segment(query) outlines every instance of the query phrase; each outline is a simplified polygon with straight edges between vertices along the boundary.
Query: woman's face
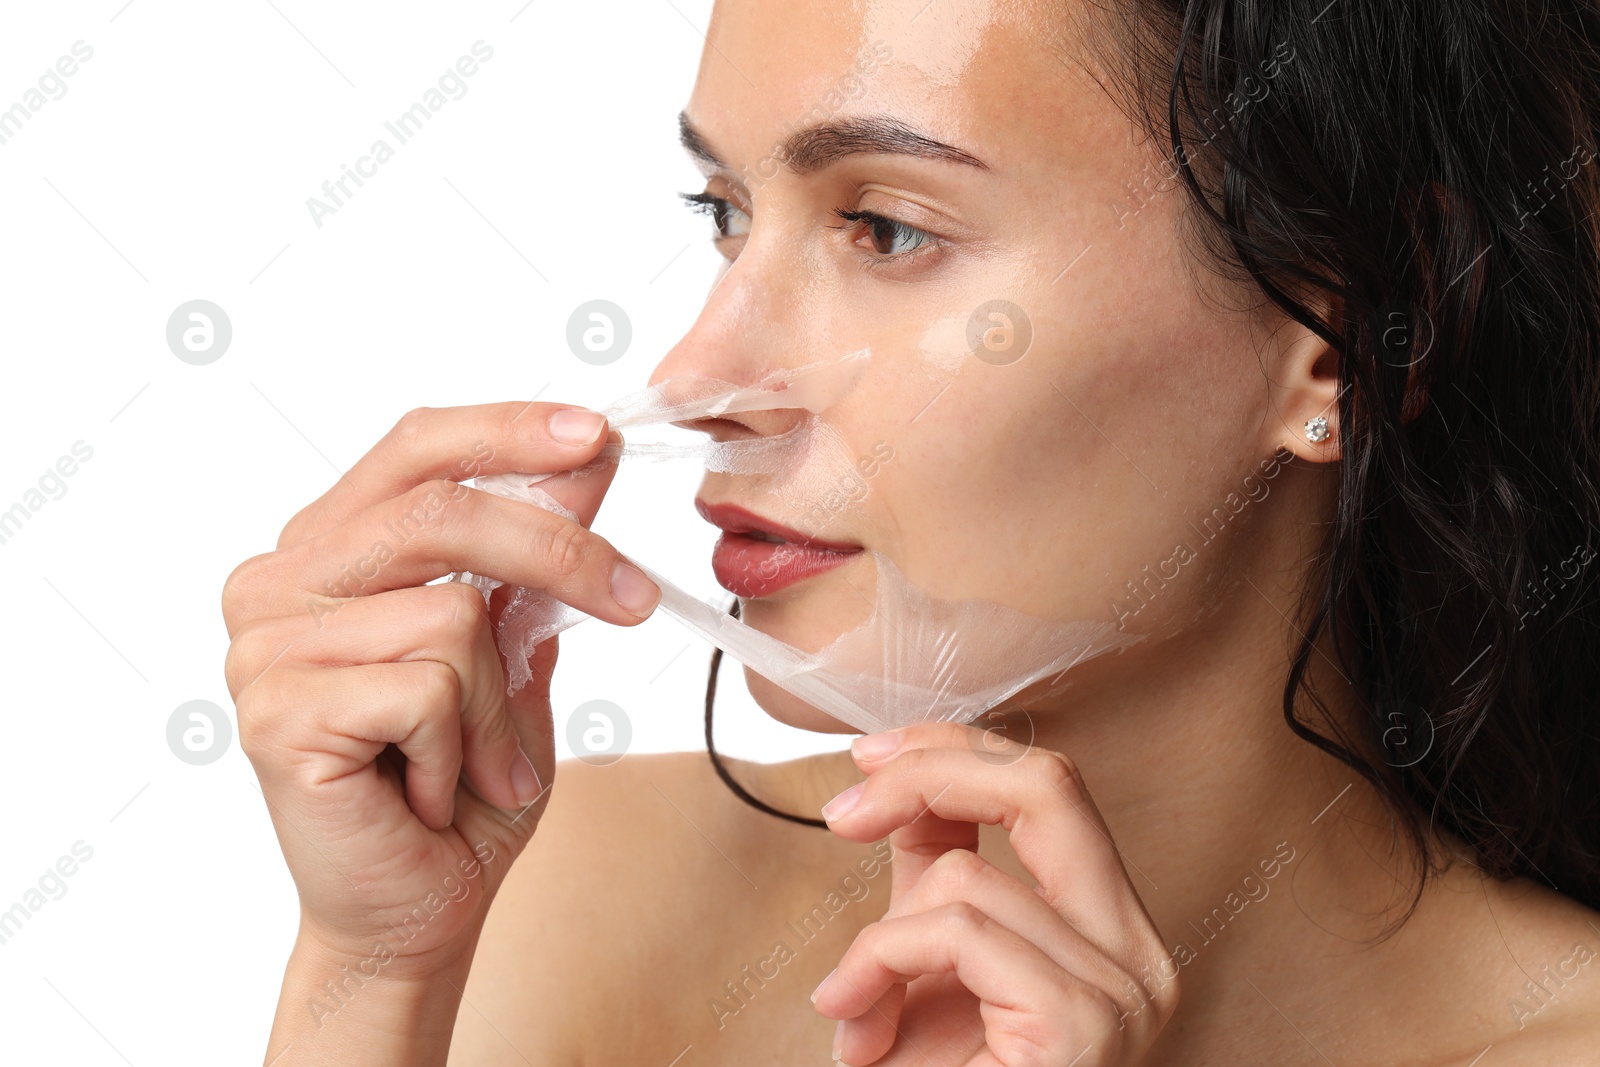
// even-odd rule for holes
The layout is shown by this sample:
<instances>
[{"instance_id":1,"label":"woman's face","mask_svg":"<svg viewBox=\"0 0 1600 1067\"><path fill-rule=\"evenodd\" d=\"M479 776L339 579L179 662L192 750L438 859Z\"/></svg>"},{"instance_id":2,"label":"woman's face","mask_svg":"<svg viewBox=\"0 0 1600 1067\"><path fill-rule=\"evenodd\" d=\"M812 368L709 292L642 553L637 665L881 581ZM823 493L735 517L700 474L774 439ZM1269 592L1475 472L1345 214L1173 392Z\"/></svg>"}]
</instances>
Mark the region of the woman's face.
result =
<instances>
[{"instance_id":1,"label":"woman's face","mask_svg":"<svg viewBox=\"0 0 1600 1067\"><path fill-rule=\"evenodd\" d=\"M1265 325L1203 267L1183 233L1184 194L1158 144L1142 137L1071 42L1076 4L925 0L782 4L726 0L716 6L695 88L684 112L687 144L701 162L726 264L693 328L659 365L652 380L691 373L747 383L772 372L870 347L870 365L856 387L822 416L838 444L806 474L803 497L760 475L708 474L698 498L711 505L732 504L824 540L885 553L911 582L938 598L978 597L1051 619L1114 622L1131 632L1172 636L1202 623L1261 551L1280 477L1273 453L1294 440L1273 370L1304 334ZM865 552L835 568L744 603L752 626L812 650L862 618L875 585L872 558ZM701 425L721 440L777 433L793 425L793 412L757 412ZM777 718L824 730L833 722L752 676L752 692ZM1118 670L1139 671L1138 651L1113 658Z\"/></svg>"}]
</instances>

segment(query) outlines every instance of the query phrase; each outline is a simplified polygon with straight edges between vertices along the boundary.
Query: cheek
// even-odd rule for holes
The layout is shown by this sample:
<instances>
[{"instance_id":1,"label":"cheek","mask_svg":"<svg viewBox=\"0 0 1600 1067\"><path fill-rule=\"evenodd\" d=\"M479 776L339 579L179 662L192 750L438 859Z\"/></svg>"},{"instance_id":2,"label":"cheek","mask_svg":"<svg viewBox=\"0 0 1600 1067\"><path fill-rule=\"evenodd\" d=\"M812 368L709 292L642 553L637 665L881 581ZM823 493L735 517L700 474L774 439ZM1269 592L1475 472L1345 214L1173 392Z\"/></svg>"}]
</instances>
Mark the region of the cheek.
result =
<instances>
[{"instance_id":1,"label":"cheek","mask_svg":"<svg viewBox=\"0 0 1600 1067\"><path fill-rule=\"evenodd\" d=\"M901 420L893 434L896 458L877 478L879 546L896 559L912 581L940 598L983 597L1039 615L1061 618L1109 618L1119 592L1149 565L1168 559L1196 522L1253 468L1266 402L1262 377L1246 329L1200 309L1175 306L1174 287L1104 284L1070 308L1032 316L1032 345L1016 362L994 366L949 343L952 327L941 323L946 389L914 418ZM1222 553L1213 553L1204 566L1223 564Z\"/></svg>"}]
</instances>

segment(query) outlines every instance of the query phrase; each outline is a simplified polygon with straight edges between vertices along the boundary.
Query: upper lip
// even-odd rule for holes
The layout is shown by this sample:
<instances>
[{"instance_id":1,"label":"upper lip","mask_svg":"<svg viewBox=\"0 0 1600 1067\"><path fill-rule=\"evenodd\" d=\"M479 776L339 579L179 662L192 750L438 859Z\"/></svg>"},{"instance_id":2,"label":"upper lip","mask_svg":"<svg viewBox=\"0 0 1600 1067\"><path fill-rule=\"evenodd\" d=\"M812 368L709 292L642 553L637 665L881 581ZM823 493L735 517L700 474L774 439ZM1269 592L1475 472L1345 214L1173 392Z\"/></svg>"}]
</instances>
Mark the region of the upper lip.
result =
<instances>
[{"instance_id":1,"label":"upper lip","mask_svg":"<svg viewBox=\"0 0 1600 1067\"><path fill-rule=\"evenodd\" d=\"M862 546L858 544L823 540L767 519L737 505L729 503L712 503L697 498L695 502L696 510L708 522L729 533L735 534L761 532L793 544L841 552L859 551Z\"/></svg>"}]
</instances>

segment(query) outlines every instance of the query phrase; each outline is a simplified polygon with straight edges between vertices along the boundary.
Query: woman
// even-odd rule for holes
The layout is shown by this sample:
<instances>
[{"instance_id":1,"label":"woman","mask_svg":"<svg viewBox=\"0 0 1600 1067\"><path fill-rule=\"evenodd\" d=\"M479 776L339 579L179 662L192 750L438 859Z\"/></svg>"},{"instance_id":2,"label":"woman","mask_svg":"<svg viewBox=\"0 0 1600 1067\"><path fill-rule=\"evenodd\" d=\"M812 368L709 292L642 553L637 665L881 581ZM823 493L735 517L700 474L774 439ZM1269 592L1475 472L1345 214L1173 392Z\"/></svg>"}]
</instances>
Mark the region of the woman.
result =
<instances>
[{"instance_id":1,"label":"woman","mask_svg":"<svg viewBox=\"0 0 1600 1067\"><path fill-rule=\"evenodd\" d=\"M609 478L547 482L579 521L454 486L472 473L570 470L591 460L607 438L602 419L568 405L513 403L413 412L226 585L229 681L303 910L266 1059L288 1063L815 1063L826 1045L845 1064L1555 1064L1596 1062L1600 997L1600 742L1594 724L1596 398L1600 398L1600 51L1595 4L1315 0L995 4L961 0L783 5L731 0L717 7L681 133L708 180L690 199L711 214L727 265L695 326L655 372L742 380L867 345L871 371L825 418L857 455L888 445L865 494L811 533L840 556L809 576L743 592L746 621L802 648L817 648L856 618L876 550L931 595L988 599L1043 618L1113 622L1138 642L1075 668L1069 688L976 725L925 724L856 740L853 752L767 766L678 754L553 767L548 682L556 641L535 651L535 682L510 698L482 600L465 585L423 583L458 569L543 589L608 623L629 626L653 611L657 589L588 528ZM738 547L799 524L754 477L708 474L698 500ZM399 516L418 529L359 590L328 585ZM769 410L695 424L719 440L756 439L793 426ZM768 713L811 730L847 728L751 676Z\"/></svg>"}]
</instances>

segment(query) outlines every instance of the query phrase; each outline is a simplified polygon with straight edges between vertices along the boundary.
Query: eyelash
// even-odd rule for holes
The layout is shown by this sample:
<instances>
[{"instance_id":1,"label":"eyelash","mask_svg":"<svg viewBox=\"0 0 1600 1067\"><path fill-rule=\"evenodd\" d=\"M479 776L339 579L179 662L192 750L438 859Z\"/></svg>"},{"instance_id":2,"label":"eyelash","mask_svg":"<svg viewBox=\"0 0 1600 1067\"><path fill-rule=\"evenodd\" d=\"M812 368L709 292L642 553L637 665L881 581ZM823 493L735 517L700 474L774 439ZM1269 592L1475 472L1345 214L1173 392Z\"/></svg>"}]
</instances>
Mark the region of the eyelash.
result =
<instances>
[{"instance_id":1,"label":"eyelash","mask_svg":"<svg viewBox=\"0 0 1600 1067\"><path fill-rule=\"evenodd\" d=\"M918 234L924 239L917 247L904 252L883 254L874 253L865 264L867 270L878 269L891 264L899 266L912 262L924 254L936 252L939 247L939 240L927 231L882 214L868 210L859 209L853 210L835 209L834 214L846 222L875 228L879 226L887 227L897 240L907 239ZM840 226L830 228L841 229L846 227Z\"/></svg>"},{"instance_id":2,"label":"eyelash","mask_svg":"<svg viewBox=\"0 0 1600 1067\"><path fill-rule=\"evenodd\" d=\"M726 214L734 207L727 199L705 192L700 193L678 193L679 196L692 211L711 217L720 237L725 226Z\"/></svg>"},{"instance_id":3,"label":"eyelash","mask_svg":"<svg viewBox=\"0 0 1600 1067\"><path fill-rule=\"evenodd\" d=\"M940 240L929 232L877 212L860 209L834 209L834 214L849 224L887 227L897 239L907 239L918 234L924 239L918 247L905 252L872 255L864 265L869 270L879 269L889 264L900 265L910 262L925 253L936 252L940 246ZM727 212L736 210L726 198L703 192L678 194L692 210L712 218L721 236ZM848 228L842 225L829 228L840 230Z\"/></svg>"}]
</instances>

